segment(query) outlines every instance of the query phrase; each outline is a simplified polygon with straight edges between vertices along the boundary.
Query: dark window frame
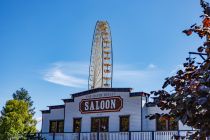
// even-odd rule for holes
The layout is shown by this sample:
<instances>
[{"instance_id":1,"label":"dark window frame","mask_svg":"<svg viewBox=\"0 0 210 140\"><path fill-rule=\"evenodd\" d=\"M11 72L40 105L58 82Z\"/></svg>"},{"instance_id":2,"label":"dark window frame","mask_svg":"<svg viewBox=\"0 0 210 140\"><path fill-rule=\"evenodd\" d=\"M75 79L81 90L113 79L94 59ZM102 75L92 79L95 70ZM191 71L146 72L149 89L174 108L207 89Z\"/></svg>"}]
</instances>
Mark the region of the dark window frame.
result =
<instances>
[{"instance_id":1,"label":"dark window frame","mask_svg":"<svg viewBox=\"0 0 210 140\"><path fill-rule=\"evenodd\" d=\"M64 132L64 120L58 120L57 123L57 133L63 133ZM62 125L63 125L60 129L60 125L59 127L60 123L63 123Z\"/></svg>"},{"instance_id":2,"label":"dark window frame","mask_svg":"<svg viewBox=\"0 0 210 140\"><path fill-rule=\"evenodd\" d=\"M81 132L82 122L82 118L73 118L73 132L76 133L80 133ZM80 120L80 125L79 128L80 126L79 132L76 132L75 129L75 120Z\"/></svg>"},{"instance_id":3,"label":"dark window frame","mask_svg":"<svg viewBox=\"0 0 210 140\"><path fill-rule=\"evenodd\" d=\"M130 115L120 115L119 118L119 131L122 132L129 132L130 130ZM121 120L123 118L128 118L128 130L125 131L123 130L122 129L121 125L122 127Z\"/></svg>"},{"instance_id":4,"label":"dark window frame","mask_svg":"<svg viewBox=\"0 0 210 140\"><path fill-rule=\"evenodd\" d=\"M50 120L49 123L49 133L56 133L57 129L57 124L56 120ZM55 123L55 132L52 131L52 124Z\"/></svg>"},{"instance_id":5,"label":"dark window frame","mask_svg":"<svg viewBox=\"0 0 210 140\"><path fill-rule=\"evenodd\" d=\"M175 131L179 130L179 122L175 122L177 123L176 126L177 124L176 128L177 127L176 129L171 129L170 124L171 126L171 119L172 118L163 120L165 121L165 125L166 129L164 130L162 130L160 129L158 124L160 124L160 122L158 122L160 118L157 118L156 121L156 131Z\"/></svg>"},{"instance_id":6,"label":"dark window frame","mask_svg":"<svg viewBox=\"0 0 210 140\"><path fill-rule=\"evenodd\" d=\"M109 121L110 119L109 118L111 117L107 116L104 116L100 117L91 117L91 127L90 125L91 129L91 132L99 132L97 131L93 131L92 125L93 127L92 122L93 124L93 119L99 119L101 121L100 119L107 118L107 122L108 120L107 125L107 131L103 131L99 130L101 132L109 132ZM102 129L100 127L102 126L99 125L99 129Z\"/></svg>"},{"instance_id":7,"label":"dark window frame","mask_svg":"<svg viewBox=\"0 0 210 140\"><path fill-rule=\"evenodd\" d=\"M50 124L49 127L49 133L63 133L64 131L64 120L50 120L49 123ZM52 123L55 122L56 123L56 127L55 130L56 128L55 132L52 132ZM59 123L63 122L61 123L63 123L63 126L60 131L59 127Z\"/></svg>"}]
</instances>

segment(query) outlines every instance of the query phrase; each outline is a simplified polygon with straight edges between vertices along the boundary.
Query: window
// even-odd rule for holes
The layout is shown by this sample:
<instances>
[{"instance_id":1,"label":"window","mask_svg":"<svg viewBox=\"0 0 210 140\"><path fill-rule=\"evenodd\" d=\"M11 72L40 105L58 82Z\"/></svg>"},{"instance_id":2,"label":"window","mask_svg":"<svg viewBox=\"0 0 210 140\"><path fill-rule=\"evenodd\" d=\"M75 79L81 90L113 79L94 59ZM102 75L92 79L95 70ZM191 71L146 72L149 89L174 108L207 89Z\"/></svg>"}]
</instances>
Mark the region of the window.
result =
<instances>
[{"instance_id":1,"label":"window","mask_svg":"<svg viewBox=\"0 0 210 140\"><path fill-rule=\"evenodd\" d=\"M83 119L79 118L74 118L73 121L73 131L74 133L78 133L81 132L81 120Z\"/></svg>"},{"instance_id":2,"label":"window","mask_svg":"<svg viewBox=\"0 0 210 140\"><path fill-rule=\"evenodd\" d=\"M109 118L107 117L102 117L98 118L92 118L91 121L91 132L108 132L109 127L108 122L109 124Z\"/></svg>"},{"instance_id":3,"label":"window","mask_svg":"<svg viewBox=\"0 0 210 140\"><path fill-rule=\"evenodd\" d=\"M120 116L120 131L123 132L129 131L129 116Z\"/></svg>"},{"instance_id":4,"label":"window","mask_svg":"<svg viewBox=\"0 0 210 140\"><path fill-rule=\"evenodd\" d=\"M169 125L169 130L178 130L178 123L177 120L176 122L174 118L170 118Z\"/></svg>"},{"instance_id":5,"label":"window","mask_svg":"<svg viewBox=\"0 0 210 140\"><path fill-rule=\"evenodd\" d=\"M64 131L64 121L62 120L53 120L55 121L50 121L50 128L49 132L52 133L63 133Z\"/></svg>"},{"instance_id":6,"label":"window","mask_svg":"<svg viewBox=\"0 0 210 140\"><path fill-rule=\"evenodd\" d=\"M48 132L53 133L57 132L56 131L57 125L56 121L50 121L50 131Z\"/></svg>"},{"instance_id":7,"label":"window","mask_svg":"<svg viewBox=\"0 0 210 140\"><path fill-rule=\"evenodd\" d=\"M167 119L169 118L160 117L160 118L156 120L157 130L158 131L165 131L178 130L178 123L173 119L175 118L171 118Z\"/></svg>"},{"instance_id":8,"label":"window","mask_svg":"<svg viewBox=\"0 0 210 140\"><path fill-rule=\"evenodd\" d=\"M57 121L57 132L59 133L63 133L64 131L64 121Z\"/></svg>"}]
</instances>

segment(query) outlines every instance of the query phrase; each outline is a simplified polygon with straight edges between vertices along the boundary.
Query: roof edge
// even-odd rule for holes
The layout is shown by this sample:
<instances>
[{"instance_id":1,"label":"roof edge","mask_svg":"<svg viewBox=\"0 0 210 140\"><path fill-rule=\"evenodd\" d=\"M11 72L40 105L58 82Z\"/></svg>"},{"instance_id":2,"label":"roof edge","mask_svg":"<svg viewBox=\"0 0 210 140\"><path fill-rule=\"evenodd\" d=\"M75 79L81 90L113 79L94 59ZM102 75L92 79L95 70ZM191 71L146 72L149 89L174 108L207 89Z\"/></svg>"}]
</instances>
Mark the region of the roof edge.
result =
<instances>
[{"instance_id":1,"label":"roof edge","mask_svg":"<svg viewBox=\"0 0 210 140\"><path fill-rule=\"evenodd\" d=\"M82 96L90 94L97 92L111 92L109 91L114 92L131 92L132 90L132 88L96 88L94 89L88 90L72 94L71 94L73 98L76 97Z\"/></svg>"},{"instance_id":2,"label":"roof edge","mask_svg":"<svg viewBox=\"0 0 210 140\"><path fill-rule=\"evenodd\" d=\"M62 99L64 103L73 102L74 102L74 99L70 98L71 99Z\"/></svg>"},{"instance_id":3,"label":"roof edge","mask_svg":"<svg viewBox=\"0 0 210 140\"><path fill-rule=\"evenodd\" d=\"M145 92L132 92L131 94L130 92L130 97L141 96L145 97L149 97L151 95Z\"/></svg>"},{"instance_id":4,"label":"roof edge","mask_svg":"<svg viewBox=\"0 0 210 140\"><path fill-rule=\"evenodd\" d=\"M65 105L54 105L50 106L46 106L49 107L49 110L54 109L60 109L65 108Z\"/></svg>"},{"instance_id":5,"label":"roof edge","mask_svg":"<svg viewBox=\"0 0 210 140\"><path fill-rule=\"evenodd\" d=\"M39 110L43 113L41 114L46 114L50 113L50 110Z\"/></svg>"}]
</instances>

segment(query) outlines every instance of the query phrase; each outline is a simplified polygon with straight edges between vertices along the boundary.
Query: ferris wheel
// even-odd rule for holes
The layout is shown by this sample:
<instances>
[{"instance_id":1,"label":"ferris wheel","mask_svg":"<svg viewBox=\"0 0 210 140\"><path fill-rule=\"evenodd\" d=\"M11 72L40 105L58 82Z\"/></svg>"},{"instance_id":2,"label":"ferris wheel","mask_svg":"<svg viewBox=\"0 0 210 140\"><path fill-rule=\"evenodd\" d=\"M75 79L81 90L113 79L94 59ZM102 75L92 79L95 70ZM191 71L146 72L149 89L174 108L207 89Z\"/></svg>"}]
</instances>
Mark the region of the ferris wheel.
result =
<instances>
[{"instance_id":1,"label":"ferris wheel","mask_svg":"<svg viewBox=\"0 0 210 140\"><path fill-rule=\"evenodd\" d=\"M89 69L89 79L88 83L89 89L100 88L110 88L112 87L112 83L113 65L113 61L112 44L111 33L109 25L107 21L97 21L93 37L91 52L90 66Z\"/></svg>"}]
</instances>

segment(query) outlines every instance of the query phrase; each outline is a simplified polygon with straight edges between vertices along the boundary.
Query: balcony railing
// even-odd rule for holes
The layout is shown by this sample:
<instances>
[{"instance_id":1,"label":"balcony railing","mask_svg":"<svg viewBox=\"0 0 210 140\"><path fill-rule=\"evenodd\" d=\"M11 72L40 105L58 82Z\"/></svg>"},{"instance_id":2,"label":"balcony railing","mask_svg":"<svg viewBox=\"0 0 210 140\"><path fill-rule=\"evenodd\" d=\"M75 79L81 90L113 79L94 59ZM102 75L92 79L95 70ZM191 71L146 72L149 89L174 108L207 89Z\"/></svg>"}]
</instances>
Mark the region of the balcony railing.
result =
<instances>
[{"instance_id":1,"label":"balcony railing","mask_svg":"<svg viewBox=\"0 0 210 140\"><path fill-rule=\"evenodd\" d=\"M185 136L188 136L194 132L195 131L146 131L142 132L134 131L130 131L128 132L88 132L74 133L70 132L60 133L38 133L32 136L32 135L28 137L28 140L71 140L190 140ZM207 138L206 140L210 140L210 139Z\"/></svg>"}]
</instances>

